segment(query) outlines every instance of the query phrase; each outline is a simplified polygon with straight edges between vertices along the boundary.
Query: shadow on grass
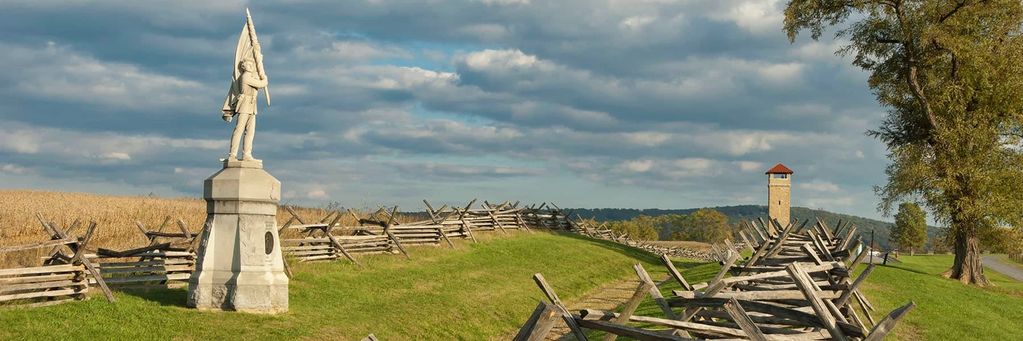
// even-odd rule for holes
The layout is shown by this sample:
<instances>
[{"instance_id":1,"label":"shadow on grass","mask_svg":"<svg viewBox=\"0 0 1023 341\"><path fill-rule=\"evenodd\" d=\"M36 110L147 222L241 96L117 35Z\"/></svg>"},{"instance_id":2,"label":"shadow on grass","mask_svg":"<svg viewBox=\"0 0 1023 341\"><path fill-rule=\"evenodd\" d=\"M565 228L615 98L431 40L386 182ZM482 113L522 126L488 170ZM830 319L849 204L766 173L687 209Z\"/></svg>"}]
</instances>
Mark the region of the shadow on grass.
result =
<instances>
[{"instance_id":1,"label":"shadow on grass","mask_svg":"<svg viewBox=\"0 0 1023 341\"><path fill-rule=\"evenodd\" d=\"M187 300L187 287L175 288L157 287L159 288L133 288L119 289L120 292L126 295L133 296L156 303L162 306L170 306L174 307L187 308L186 302Z\"/></svg>"},{"instance_id":2,"label":"shadow on grass","mask_svg":"<svg viewBox=\"0 0 1023 341\"><path fill-rule=\"evenodd\" d=\"M936 276L940 276L940 274L936 274L913 268L908 265L904 265L904 262L899 264L894 264L884 265L878 264L875 266L882 267L886 267L916 273L926 275Z\"/></svg>"}]
</instances>

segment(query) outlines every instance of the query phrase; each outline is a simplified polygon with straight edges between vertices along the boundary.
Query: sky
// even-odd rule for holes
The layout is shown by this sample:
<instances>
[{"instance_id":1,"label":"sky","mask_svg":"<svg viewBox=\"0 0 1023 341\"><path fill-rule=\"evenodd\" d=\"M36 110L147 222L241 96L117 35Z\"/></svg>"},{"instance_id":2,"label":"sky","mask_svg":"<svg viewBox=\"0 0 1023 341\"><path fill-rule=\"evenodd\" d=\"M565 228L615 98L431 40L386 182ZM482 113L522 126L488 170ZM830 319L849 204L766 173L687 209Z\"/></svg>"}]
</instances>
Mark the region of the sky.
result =
<instances>
[{"instance_id":1,"label":"sky","mask_svg":"<svg viewBox=\"0 0 1023 341\"><path fill-rule=\"evenodd\" d=\"M474 198L491 201L554 202L563 207L683 208L767 203L766 170L779 161L793 169L793 205L879 218L873 187L885 183L886 149L865 132L878 126L885 113L867 87L865 73L834 53L844 43L828 34L817 42L802 36L791 44L781 30L783 0L466 0L462 1L314 0L260 1L62 1L4 0L0 8L0 187L105 193L201 197L202 180L219 170L233 125L220 120L220 109L229 86L236 42L250 7L263 50L274 105L260 108L253 152L282 183L284 203L319 205L336 202L347 207L397 206L421 210L423 198L437 205L464 203Z\"/></svg>"}]
</instances>

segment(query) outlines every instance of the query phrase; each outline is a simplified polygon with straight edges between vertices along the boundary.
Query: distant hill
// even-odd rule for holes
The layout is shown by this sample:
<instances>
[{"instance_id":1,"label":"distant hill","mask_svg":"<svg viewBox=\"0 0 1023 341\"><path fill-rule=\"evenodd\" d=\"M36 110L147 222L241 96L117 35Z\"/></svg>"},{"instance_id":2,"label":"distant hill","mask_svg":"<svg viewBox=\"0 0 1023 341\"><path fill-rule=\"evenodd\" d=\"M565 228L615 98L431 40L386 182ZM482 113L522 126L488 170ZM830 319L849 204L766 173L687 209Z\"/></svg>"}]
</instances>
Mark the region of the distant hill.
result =
<instances>
[{"instance_id":1,"label":"distant hill","mask_svg":"<svg viewBox=\"0 0 1023 341\"><path fill-rule=\"evenodd\" d=\"M893 223L868 218L801 207L792 207L792 219L801 223L804 219L813 219L818 216L833 228L841 220L844 224L848 222L855 224L864 242L869 243L871 231L873 231L876 243L883 248L888 248L889 233ZM638 209L604 208L594 209L578 208L571 211L582 217L601 221L628 220L640 215L655 216L674 214L689 215L700 208L680 209ZM732 206L708 207L726 215L733 224L743 220L754 219L767 216L767 207L758 205L738 205ZM929 226L928 231L929 241L938 234L940 228Z\"/></svg>"}]
</instances>

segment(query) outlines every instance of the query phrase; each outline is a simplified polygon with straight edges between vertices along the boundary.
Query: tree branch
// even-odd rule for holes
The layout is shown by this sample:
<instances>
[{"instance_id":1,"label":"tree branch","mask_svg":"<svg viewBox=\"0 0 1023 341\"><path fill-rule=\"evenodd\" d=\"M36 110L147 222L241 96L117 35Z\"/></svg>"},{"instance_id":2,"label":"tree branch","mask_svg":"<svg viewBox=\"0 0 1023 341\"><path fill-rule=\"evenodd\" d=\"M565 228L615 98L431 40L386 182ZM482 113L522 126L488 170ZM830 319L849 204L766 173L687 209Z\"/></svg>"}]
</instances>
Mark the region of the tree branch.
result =
<instances>
[{"instance_id":1,"label":"tree branch","mask_svg":"<svg viewBox=\"0 0 1023 341\"><path fill-rule=\"evenodd\" d=\"M940 18L939 22L942 23L948 19L955 14L966 5L967 1L964 0L957 3L955 7L949 12L944 15Z\"/></svg>"},{"instance_id":2,"label":"tree branch","mask_svg":"<svg viewBox=\"0 0 1023 341\"><path fill-rule=\"evenodd\" d=\"M932 130L928 138L929 144L933 145L936 143L933 130L937 130L938 124L936 116L919 82L919 75L915 48L909 38L903 45L906 50L906 61L909 66L906 75L907 82L914 96L924 110ZM907 25L900 1L899 6L895 7L895 13L903 32L908 31Z\"/></svg>"}]
</instances>

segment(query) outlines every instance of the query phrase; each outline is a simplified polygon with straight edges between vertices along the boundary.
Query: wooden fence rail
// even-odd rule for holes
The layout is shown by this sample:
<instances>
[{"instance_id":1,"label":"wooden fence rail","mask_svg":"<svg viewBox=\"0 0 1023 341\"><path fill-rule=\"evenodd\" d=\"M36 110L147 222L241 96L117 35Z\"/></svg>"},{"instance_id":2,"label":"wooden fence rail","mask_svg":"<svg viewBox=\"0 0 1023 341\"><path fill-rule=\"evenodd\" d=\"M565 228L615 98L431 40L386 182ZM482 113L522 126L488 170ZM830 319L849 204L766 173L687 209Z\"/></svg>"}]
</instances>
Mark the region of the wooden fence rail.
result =
<instances>
[{"instance_id":1,"label":"wooden fence rail","mask_svg":"<svg viewBox=\"0 0 1023 341\"><path fill-rule=\"evenodd\" d=\"M797 225L780 226L776 221L743 223L741 232L745 246L753 249L753 254L742 262L731 242L717 249L722 268L709 282L690 284L676 269L667 256L661 256L670 276L683 289L674 291L672 297L663 297L641 264L634 265L640 284L633 296L619 313L582 308L577 314L567 309L541 274L535 274L534 279L549 302L542 302L522 327L515 340L545 340L556 315L562 319L578 340L587 340L585 329L604 331L608 341L623 336L644 340L738 339L763 340L882 340L916 304L910 302L878 320L871 314L874 308L858 288L874 269L872 264L853 279L852 270L865 258L865 252L854 253L860 244L853 226L838 226L833 230L821 219L811 224L807 221ZM640 301L650 298L659 306L664 316L639 316L633 314Z\"/></svg>"},{"instance_id":2,"label":"wooden fence rail","mask_svg":"<svg viewBox=\"0 0 1023 341\"><path fill-rule=\"evenodd\" d=\"M473 200L463 207L450 207L446 205L435 209L428 201L423 200L430 219L403 223L396 222L397 206L389 210L382 208L364 217L352 210L330 212L316 223L307 222L290 207L284 208L291 216L280 228L282 248L287 256L302 262L345 258L358 264L353 254L374 253L387 253L408 255L404 248L413 245L433 245L454 247L453 239L468 239L476 242L475 232L492 231L503 233L516 230L529 231L535 228L558 229L573 231L577 230L576 225L557 209L543 210L534 206L520 208L518 203L507 203L495 204L485 201L474 207L478 200ZM342 225L340 217L350 215L358 225Z\"/></svg>"},{"instance_id":3,"label":"wooden fence rail","mask_svg":"<svg viewBox=\"0 0 1023 341\"><path fill-rule=\"evenodd\" d=\"M572 212L563 210L552 202L526 206L516 202L493 203L474 199L464 206L443 206L436 208L424 199L428 219L409 222L397 222L397 206L389 209L382 208L368 215L349 210L332 211L316 221L305 221L290 207L283 207L290 217L280 228L281 246L286 256L286 270L290 277L290 267L287 260L310 261L345 259L362 267L356 255L376 253L409 255L405 247L416 245L428 245L455 248L454 239L477 241L475 232L505 233L512 231L531 231L536 229L573 232L645 249L661 254L679 255L679 249L655 246L632 240L627 235L614 233L604 225L595 227L581 219L571 219ZM202 231L194 232L181 220L167 217L154 229L150 229L140 222L134 224L147 243L124 250L87 249L97 224L91 223L82 237L74 238L69 237L81 224L77 221L66 227L59 227L39 216L39 221L52 239L31 244L2 247L0 253L51 249L39 267L0 270L0 305L43 305L85 298L90 287L99 288L110 301L115 300L109 288L170 287L186 285L194 268ZM344 216L350 216L357 223L353 225L340 224ZM688 254L692 258L700 255Z\"/></svg>"},{"instance_id":4,"label":"wooden fence rail","mask_svg":"<svg viewBox=\"0 0 1023 341\"><path fill-rule=\"evenodd\" d=\"M194 269L196 258L196 251L201 233L191 232L182 219L174 220L167 216L157 230L148 230L143 223L136 221L135 225L143 236L148 240L148 245L120 251L100 248L94 253L85 256L95 263L100 275L107 284L119 287L148 287L152 286L173 287L186 285ZM164 231L172 225L176 231ZM97 279L91 276L90 283L96 283Z\"/></svg>"},{"instance_id":5,"label":"wooden fence rail","mask_svg":"<svg viewBox=\"0 0 1023 341\"><path fill-rule=\"evenodd\" d=\"M95 221L89 224L83 236L75 238L70 236L79 226L80 221L76 221L65 228L36 215L43 228L50 236L50 240L31 244L0 248L0 253L50 249L41 266L21 268L0 269L0 306L43 306L84 299L89 289L88 276L98 275L98 269L85 255L86 248L91 240L96 227ZM114 297L104 281L100 280L96 283L102 290L108 300L114 301Z\"/></svg>"}]
</instances>

